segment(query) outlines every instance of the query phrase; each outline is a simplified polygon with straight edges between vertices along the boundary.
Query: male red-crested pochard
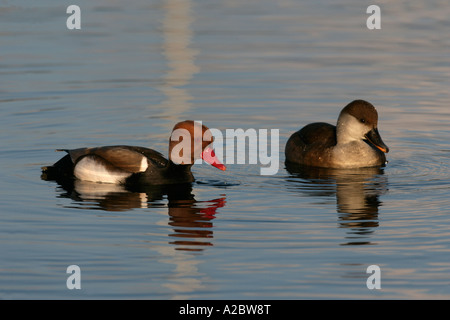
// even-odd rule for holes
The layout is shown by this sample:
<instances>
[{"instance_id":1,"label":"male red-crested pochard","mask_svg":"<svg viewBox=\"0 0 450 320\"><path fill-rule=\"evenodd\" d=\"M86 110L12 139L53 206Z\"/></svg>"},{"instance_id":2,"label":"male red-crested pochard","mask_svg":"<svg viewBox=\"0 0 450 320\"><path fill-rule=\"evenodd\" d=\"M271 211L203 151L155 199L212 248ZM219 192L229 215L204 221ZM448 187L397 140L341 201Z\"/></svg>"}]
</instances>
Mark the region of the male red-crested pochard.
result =
<instances>
[{"instance_id":1,"label":"male red-crested pochard","mask_svg":"<svg viewBox=\"0 0 450 320\"><path fill-rule=\"evenodd\" d=\"M334 168L348 168L373 167L385 165L386 161L385 153L389 152L389 148L383 142L377 128L378 122L378 113L374 106L369 102L362 100L355 100L347 105L341 112L337 122L337 126L325 123L312 123L307 125L300 130L294 133L288 140L285 149L286 162L301 165L317 167Z\"/></svg>"},{"instance_id":2,"label":"male red-crested pochard","mask_svg":"<svg viewBox=\"0 0 450 320\"><path fill-rule=\"evenodd\" d=\"M174 127L169 142L169 160L158 152L144 147L120 145L89 148L82 148L70 150L58 150L69 153L52 166L42 168L43 174L50 180L69 178L75 178L80 180L103 183L159 185L188 183L194 181L191 168L196 159L201 159L219 169L226 170L225 166L217 159L212 148L213 137L209 129L201 123L189 120L177 123Z\"/></svg>"}]
</instances>

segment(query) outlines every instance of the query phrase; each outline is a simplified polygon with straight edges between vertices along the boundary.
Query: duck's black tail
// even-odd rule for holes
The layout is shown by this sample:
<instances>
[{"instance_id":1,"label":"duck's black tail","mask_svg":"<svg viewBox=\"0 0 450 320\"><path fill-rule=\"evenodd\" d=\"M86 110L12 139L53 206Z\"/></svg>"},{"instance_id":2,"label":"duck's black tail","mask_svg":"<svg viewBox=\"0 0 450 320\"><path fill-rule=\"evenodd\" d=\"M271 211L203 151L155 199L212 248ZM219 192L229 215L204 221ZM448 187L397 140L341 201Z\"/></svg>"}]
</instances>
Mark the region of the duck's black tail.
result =
<instances>
[{"instance_id":1,"label":"duck's black tail","mask_svg":"<svg viewBox=\"0 0 450 320\"><path fill-rule=\"evenodd\" d=\"M51 181L62 179L67 179L72 178L73 174L73 162L68 154L62 158L53 165L51 166L46 166L42 167L42 173L41 178L44 180L53 180Z\"/></svg>"}]
</instances>

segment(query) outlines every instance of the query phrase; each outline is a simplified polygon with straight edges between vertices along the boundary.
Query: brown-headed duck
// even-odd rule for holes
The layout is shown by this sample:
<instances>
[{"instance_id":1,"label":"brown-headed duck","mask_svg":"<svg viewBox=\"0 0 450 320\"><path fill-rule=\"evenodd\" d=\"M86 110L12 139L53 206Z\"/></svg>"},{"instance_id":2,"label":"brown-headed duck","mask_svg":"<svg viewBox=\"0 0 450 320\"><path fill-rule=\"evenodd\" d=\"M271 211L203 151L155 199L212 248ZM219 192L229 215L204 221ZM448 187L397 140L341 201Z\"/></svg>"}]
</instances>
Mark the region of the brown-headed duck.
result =
<instances>
[{"instance_id":1,"label":"brown-headed duck","mask_svg":"<svg viewBox=\"0 0 450 320\"><path fill-rule=\"evenodd\" d=\"M169 160L158 152L144 147L120 145L89 148L83 148L68 150L56 150L68 153L52 166L42 168L43 174L49 180L69 178L74 178L85 181L119 184L136 184L155 185L188 183L194 181L191 168L196 159L201 159L219 169L226 170L225 166L217 159L212 148L213 137L209 129L200 123L188 120L175 124L169 142Z\"/></svg>"},{"instance_id":2,"label":"brown-headed duck","mask_svg":"<svg viewBox=\"0 0 450 320\"><path fill-rule=\"evenodd\" d=\"M355 100L347 105L340 113L336 126L326 123L312 123L307 125L300 130L294 133L288 140L285 149L286 162L307 166L331 168L349 168L372 167L385 165L386 161L385 153L389 152L389 148L383 142L377 128L378 122L378 113L374 106L369 102L362 100Z\"/></svg>"}]
</instances>

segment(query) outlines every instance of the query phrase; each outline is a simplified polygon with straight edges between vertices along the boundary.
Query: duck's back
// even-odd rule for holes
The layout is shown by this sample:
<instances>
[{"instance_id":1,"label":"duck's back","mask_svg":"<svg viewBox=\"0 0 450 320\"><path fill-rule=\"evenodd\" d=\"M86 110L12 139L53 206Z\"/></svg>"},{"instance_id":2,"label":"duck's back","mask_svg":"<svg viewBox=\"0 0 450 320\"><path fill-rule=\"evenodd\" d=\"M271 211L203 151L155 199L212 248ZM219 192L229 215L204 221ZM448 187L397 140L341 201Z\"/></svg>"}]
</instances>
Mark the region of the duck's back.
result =
<instances>
[{"instance_id":1,"label":"duck's back","mask_svg":"<svg viewBox=\"0 0 450 320\"><path fill-rule=\"evenodd\" d=\"M304 127L292 135L287 142L285 149L286 161L299 164L311 166L321 166L331 160L331 148L336 145L336 127L332 124L318 122L320 123L312 123Z\"/></svg>"},{"instance_id":2,"label":"duck's back","mask_svg":"<svg viewBox=\"0 0 450 320\"><path fill-rule=\"evenodd\" d=\"M110 146L90 148L84 148L68 150L65 150L70 156L74 165L83 157L88 155L101 157L116 167L131 173L142 172L142 163L144 159L149 160L148 165L153 165L159 167L163 167L167 166L168 160L160 153L154 150L147 148L135 146L118 145L114 146Z\"/></svg>"}]
</instances>

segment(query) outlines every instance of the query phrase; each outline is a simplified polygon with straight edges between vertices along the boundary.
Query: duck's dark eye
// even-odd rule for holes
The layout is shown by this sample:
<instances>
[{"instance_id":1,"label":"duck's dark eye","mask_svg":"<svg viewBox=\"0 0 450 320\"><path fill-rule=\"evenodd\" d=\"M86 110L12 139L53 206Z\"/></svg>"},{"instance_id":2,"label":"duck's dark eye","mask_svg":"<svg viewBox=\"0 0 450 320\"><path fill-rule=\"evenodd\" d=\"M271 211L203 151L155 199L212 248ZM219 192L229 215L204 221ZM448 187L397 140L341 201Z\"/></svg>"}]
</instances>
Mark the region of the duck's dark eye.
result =
<instances>
[{"instance_id":1,"label":"duck's dark eye","mask_svg":"<svg viewBox=\"0 0 450 320\"><path fill-rule=\"evenodd\" d=\"M366 123L366 121L363 117L362 119L360 119L361 124L362 123Z\"/></svg>"}]
</instances>

